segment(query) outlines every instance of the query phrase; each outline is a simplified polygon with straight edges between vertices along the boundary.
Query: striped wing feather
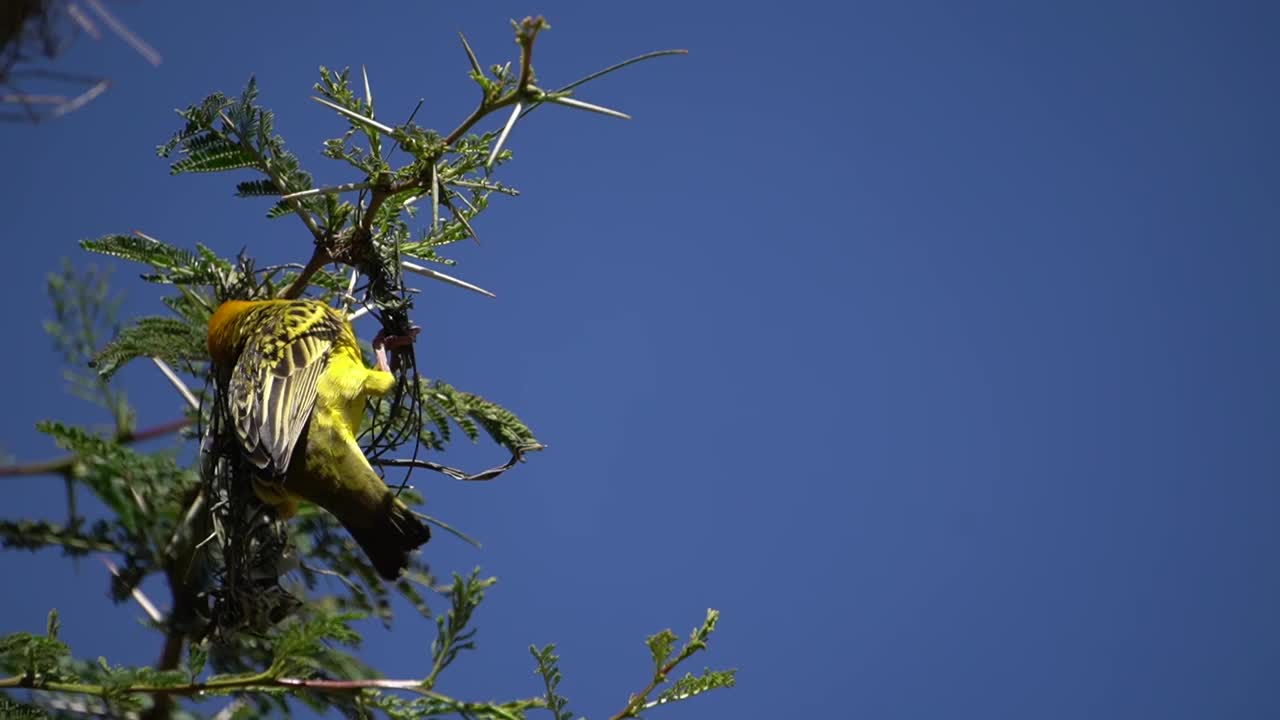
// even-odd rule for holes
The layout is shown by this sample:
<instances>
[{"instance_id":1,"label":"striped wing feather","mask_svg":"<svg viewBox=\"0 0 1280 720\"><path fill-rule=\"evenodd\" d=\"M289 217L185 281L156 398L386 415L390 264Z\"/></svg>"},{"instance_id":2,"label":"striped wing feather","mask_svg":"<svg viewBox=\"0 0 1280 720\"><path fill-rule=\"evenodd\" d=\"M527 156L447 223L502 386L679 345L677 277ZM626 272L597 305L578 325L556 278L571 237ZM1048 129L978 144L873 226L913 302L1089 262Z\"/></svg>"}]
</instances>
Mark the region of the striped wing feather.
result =
<instances>
[{"instance_id":1,"label":"striped wing feather","mask_svg":"<svg viewBox=\"0 0 1280 720\"><path fill-rule=\"evenodd\" d=\"M287 470L293 450L315 404L317 384L341 328L322 304L300 303L288 307L282 312L264 313L261 328L252 334L235 366L229 385L229 405L236 431L246 457L258 467L273 475L281 475Z\"/></svg>"}]
</instances>

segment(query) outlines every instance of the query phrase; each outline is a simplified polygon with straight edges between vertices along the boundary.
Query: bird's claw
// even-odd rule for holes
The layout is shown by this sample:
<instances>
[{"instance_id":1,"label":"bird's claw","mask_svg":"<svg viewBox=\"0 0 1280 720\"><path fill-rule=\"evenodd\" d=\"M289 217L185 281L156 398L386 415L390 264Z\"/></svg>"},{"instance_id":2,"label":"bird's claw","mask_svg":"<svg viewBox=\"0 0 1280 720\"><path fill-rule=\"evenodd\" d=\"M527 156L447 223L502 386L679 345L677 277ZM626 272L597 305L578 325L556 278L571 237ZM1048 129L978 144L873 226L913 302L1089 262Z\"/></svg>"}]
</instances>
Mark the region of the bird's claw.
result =
<instances>
[{"instance_id":1,"label":"bird's claw","mask_svg":"<svg viewBox=\"0 0 1280 720\"><path fill-rule=\"evenodd\" d=\"M399 348L406 347L414 343L417 336L421 331L421 327L412 327L406 335L387 335L384 330L380 330L375 336L371 343L377 360L377 369L386 372L392 372L388 360L387 349L395 350Z\"/></svg>"}]
</instances>

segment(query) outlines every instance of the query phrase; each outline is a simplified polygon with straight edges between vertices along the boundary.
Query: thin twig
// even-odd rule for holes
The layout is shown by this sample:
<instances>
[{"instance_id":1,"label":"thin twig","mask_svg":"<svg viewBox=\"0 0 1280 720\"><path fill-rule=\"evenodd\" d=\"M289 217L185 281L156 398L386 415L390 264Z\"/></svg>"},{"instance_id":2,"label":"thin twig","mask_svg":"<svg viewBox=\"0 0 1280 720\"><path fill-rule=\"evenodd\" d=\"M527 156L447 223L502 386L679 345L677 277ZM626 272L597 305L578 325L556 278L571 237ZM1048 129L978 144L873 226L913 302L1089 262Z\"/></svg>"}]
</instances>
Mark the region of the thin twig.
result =
<instances>
[{"instance_id":1,"label":"thin twig","mask_svg":"<svg viewBox=\"0 0 1280 720\"><path fill-rule=\"evenodd\" d=\"M19 465L0 466L0 476L26 476L64 473L71 469L78 460L78 456L70 455L56 460ZM191 425L194 421L189 418L180 418L160 425L119 435L115 439L116 443L125 444L140 442L175 433Z\"/></svg>"},{"instance_id":2,"label":"thin twig","mask_svg":"<svg viewBox=\"0 0 1280 720\"><path fill-rule=\"evenodd\" d=\"M332 259L326 247L317 241L311 257L295 279L279 296L284 299L295 299L301 296L310 283L311 277Z\"/></svg>"},{"instance_id":3,"label":"thin twig","mask_svg":"<svg viewBox=\"0 0 1280 720\"><path fill-rule=\"evenodd\" d=\"M588 75L580 79L570 83L556 90L555 93L568 91L602 76L636 63L663 56L682 55L688 55L688 49L671 49L646 53L629 59Z\"/></svg>"},{"instance_id":4,"label":"thin twig","mask_svg":"<svg viewBox=\"0 0 1280 720\"><path fill-rule=\"evenodd\" d=\"M317 692L348 693L368 689L379 689L408 691L450 705L458 712L468 713L477 710L494 708L494 704L462 701L424 687L421 679L402 680L382 678L342 680L303 678L273 677L269 670L261 673L209 679L208 681L165 685L142 683L122 686L48 681L41 677L22 675L0 678L0 689L23 688L57 692L102 696L112 693L143 694L161 696L192 696L202 694L253 691L268 691L274 688L299 688ZM509 702L497 707L508 707L521 710L545 707L545 701L542 697Z\"/></svg>"},{"instance_id":5,"label":"thin twig","mask_svg":"<svg viewBox=\"0 0 1280 720\"><path fill-rule=\"evenodd\" d=\"M644 707L644 703L646 699L680 662L687 658L678 656L659 670L651 681L639 694L633 695L624 708L612 716L608 720L623 720L630 717L636 717L637 712Z\"/></svg>"},{"instance_id":6,"label":"thin twig","mask_svg":"<svg viewBox=\"0 0 1280 720\"><path fill-rule=\"evenodd\" d=\"M9 103L13 104L20 103L32 105L58 105L67 103L71 100L65 95L44 95L22 94L0 94L0 103Z\"/></svg>"}]
</instances>

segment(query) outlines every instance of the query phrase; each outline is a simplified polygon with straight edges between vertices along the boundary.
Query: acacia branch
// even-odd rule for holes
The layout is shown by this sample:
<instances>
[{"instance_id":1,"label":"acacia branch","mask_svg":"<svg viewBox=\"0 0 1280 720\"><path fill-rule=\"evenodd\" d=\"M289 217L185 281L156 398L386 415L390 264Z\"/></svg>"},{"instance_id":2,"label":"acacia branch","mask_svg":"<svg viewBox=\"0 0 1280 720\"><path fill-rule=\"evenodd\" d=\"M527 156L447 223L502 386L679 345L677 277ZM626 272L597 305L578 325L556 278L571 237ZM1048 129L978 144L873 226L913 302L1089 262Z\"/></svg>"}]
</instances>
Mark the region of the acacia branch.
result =
<instances>
[{"instance_id":1,"label":"acacia branch","mask_svg":"<svg viewBox=\"0 0 1280 720\"><path fill-rule=\"evenodd\" d=\"M608 720L623 720L627 718L637 717L637 713L643 708L648 697L657 687L665 681L670 672L674 670L677 665L687 657L681 655L662 667L654 676L650 683L638 694L632 696L624 708L612 716Z\"/></svg>"},{"instance_id":2,"label":"acacia branch","mask_svg":"<svg viewBox=\"0 0 1280 720\"><path fill-rule=\"evenodd\" d=\"M463 701L425 688L422 680L368 679L340 680L276 677L269 671L254 674L212 678L203 682L181 683L172 685L138 684L121 686L49 681L29 675L20 675L0 679L0 689L26 689L97 696L101 697L117 693L154 695L160 697L243 692L267 692L279 688L302 689L323 693L356 693L367 689L405 691L435 700L458 712L468 713L498 708L515 711L545 707L545 700L541 698L522 699L500 704Z\"/></svg>"},{"instance_id":3,"label":"acacia branch","mask_svg":"<svg viewBox=\"0 0 1280 720\"><path fill-rule=\"evenodd\" d=\"M73 467L78 458L75 454L48 461L16 465L0 466L0 476L25 476L51 474L65 474ZM118 443L124 445L140 442L175 433L193 424L192 418L181 418L148 428L119 434L114 440Z\"/></svg>"},{"instance_id":4,"label":"acacia branch","mask_svg":"<svg viewBox=\"0 0 1280 720\"><path fill-rule=\"evenodd\" d=\"M311 257L295 279L279 296L284 299L296 299L300 297L309 285L312 277L325 265L333 260L326 244L318 241Z\"/></svg>"},{"instance_id":5,"label":"acacia branch","mask_svg":"<svg viewBox=\"0 0 1280 720\"><path fill-rule=\"evenodd\" d=\"M639 718L638 712L651 706L647 703L649 695L661 685L667 681L670 674L677 666L695 654L707 648L707 639L714 630L720 614L715 609L708 609L707 618L700 627L695 629L691 637L682 647L675 657L665 664L658 664L650 683L639 693L631 696L626 705L608 720L623 720L627 718ZM655 637L650 639L650 649L654 648ZM658 650L653 650L657 661ZM674 642L674 635L669 636Z\"/></svg>"},{"instance_id":6,"label":"acacia branch","mask_svg":"<svg viewBox=\"0 0 1280 720\"><path fill-rule=\"evenodd\" d=\"M316 272L327 263L335 261L350 265L349 258L364 256L361 250L373 242L373 224L378 211L388 198L409 190L423 190L432 184L429 178L421 176L390 185L373 186L369 202L350 240L356 246L353 253L342 253L343 257L337 257L333 246L335 238L325 237L315 225L313 219L298 205L296 197L286 197L316 238L316 245L311 258L297 278L280 294L280 298L293 299L301 297ZM544 93L532 85L532 53L536 36L546 25L542 17L525 19L520 26L519 42L521 49L521 76L516 87L496 97L486 94L477 107L443 139L440 147L432 161L433 166L440 156L481 120L496 111L513 105L525 99L540 99ZM467 46L468 55L475 66L474 56ZM278 187L284 188L272 175Z\"/></svg>"}]
</instances>

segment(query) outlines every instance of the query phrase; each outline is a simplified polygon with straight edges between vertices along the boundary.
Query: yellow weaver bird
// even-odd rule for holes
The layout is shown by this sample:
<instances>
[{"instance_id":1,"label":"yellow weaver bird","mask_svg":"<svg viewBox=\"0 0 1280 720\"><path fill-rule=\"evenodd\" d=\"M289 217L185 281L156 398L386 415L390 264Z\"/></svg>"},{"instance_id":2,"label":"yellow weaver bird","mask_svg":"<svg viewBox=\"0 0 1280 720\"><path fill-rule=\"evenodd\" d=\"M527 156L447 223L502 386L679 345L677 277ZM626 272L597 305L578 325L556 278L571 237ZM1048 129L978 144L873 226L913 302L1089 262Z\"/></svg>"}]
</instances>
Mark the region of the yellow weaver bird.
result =
<instances>
[{"instance_id":1,"label":"yellow weaver bird","mask_svg":"<svg viewBox=\"0 0 1280 720\"><path fill-rule=\"evenodd\" d=\"M257 495L285 520L295 514L299 499L309 501L332 513L354 538L382 577L395 580L406 567L409 553L430 540L430 529L399 501L372 468L355 440L368 397L380 397L396 384L380 347L377 369L365 367L353 330L345 315L321 302L308 300L225 301L214 313L208 325L208 346L220 390L224 393L232 427L244 457L263 472L253 483Z\"/></svg>"}]
</instances>

